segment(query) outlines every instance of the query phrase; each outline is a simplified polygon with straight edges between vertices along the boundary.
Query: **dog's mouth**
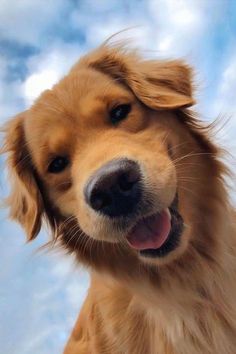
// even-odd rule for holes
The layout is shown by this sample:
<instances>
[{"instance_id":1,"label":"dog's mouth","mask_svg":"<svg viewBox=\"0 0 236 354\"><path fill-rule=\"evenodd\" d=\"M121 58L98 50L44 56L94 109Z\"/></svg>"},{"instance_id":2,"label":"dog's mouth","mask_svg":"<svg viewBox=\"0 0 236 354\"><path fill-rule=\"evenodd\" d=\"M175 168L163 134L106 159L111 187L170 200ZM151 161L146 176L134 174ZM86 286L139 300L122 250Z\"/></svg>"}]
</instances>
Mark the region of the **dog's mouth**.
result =
<instances>
[{"instance_id":1,"label":"dog's mouth","mask_svg":"<svg viewBox=\"0 0 236 354\"><path fill-rule=\"evenodd\" d=\"M135 226L131 230L126 237L128 244L134 249L139 252L141 256L148 257L162 257L166 255L172 251L178 246L183 229L183 225L184 225L182 216L179 214L177 206L177 197L171 205L171 206L156 214L143 218L137 222Z\"/></svg>"}]
</instances>

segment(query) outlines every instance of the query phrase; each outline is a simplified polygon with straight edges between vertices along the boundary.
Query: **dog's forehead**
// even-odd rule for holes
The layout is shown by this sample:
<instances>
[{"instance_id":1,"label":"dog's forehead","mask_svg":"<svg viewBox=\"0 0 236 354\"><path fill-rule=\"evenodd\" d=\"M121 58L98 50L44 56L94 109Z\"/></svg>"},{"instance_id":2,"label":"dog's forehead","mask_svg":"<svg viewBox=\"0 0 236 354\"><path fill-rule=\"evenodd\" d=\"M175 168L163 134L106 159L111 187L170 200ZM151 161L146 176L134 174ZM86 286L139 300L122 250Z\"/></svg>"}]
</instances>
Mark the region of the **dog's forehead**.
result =
<instances>
[{"instance_id":1,"label":"dog's forehead","mask_svg":"<svg viewBox=\"0 0 236 354\"><path fill-rule=\"evenodd\" d=\"M33 121L35 114L42 119L51 120L55 123L55 119L66 118L78 120L82 117L93 113L93 109L95 110L105 106L112 101L122 99L133 99L133 94L117 80L94 69L87 68L85 69L79 69L70 73L66 76L50 90L45 91L31 108L32 116ZM37 121L40 119L37 116Z\"/></svg>"},{"instance_id":2,"label":"dog's forehead","mask_svg":"<svg viewBox=\"0 0 236 354\"><path fill-rule=\"evenodd\" d=\"M25 128L26 136L35 137L31 140L38 142L40 139L41 145L46 141L53 140L55 136L61 136L70 135L75 129L78 133L80 125L98 119L99 115L104 113L110 103L116 103L120 100L133 100L134 96L128 89L108 75L102 73L94 69L81 69L68 74L57 84L50 90L45 91L34 104L29 111L25 123Z\"/></svg>"},{"instance_id":3,"label":"dog's forehead","mask_svg":"<svg viewBox=\"0 0 236 354\"><path fill-rule=\"evenodd\" d=\"M65 90L70 93L76 95L77 99L81 99L89 94L97 94L98 92L102 92L107 90L111 87L115 87L115 81L109 76L102 73L97 70L90 68L78 68L75 72L75 69L62 79L55 87L55 94L59 94L58 90Z\"/></svg>"}]
</instances>

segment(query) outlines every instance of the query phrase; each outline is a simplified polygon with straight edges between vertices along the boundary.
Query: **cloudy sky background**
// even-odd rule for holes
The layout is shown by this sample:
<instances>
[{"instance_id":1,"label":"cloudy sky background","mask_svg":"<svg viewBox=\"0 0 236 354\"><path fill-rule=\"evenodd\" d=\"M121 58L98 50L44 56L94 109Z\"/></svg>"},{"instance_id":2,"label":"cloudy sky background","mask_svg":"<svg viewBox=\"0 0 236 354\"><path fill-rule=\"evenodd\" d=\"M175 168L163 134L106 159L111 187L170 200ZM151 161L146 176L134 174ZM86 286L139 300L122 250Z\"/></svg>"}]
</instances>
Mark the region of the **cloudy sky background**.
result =
<instances>
[{"instance_id":1,"label":"cloudy sky background","mask_svg":"<svg viewBox=\"0 0 236 354\"><path fill-rule=\"evenodd\" d=\"M125 28L138 26L122 34L118 38L133 38L134 44L139 46L145 56L154 56L164 58L182 57L195 67L195 74L197 85L197 98L199 103L196 108L204 120L211 121L218 116L230 117L229 121L220 134L220 138L231 152L235 153L236 116L236 1L224 0L129 0L89 0L85 1L67 0L0 0L0 125L18 112L28 107L43 90L50 87L63 76L79 56L98 45L110 35ZM18 226L6 220L6 211L0 211L0 353L9 354L60 354L75 320L88 286L88 276L85 271L77 267L73 259L58 252L50 253L36 252L37 248L48 240L44 232L31 245L25 245L24 234ZM7 194L6 173L3 168L4 158L0 157L0 189L1 197Z\"/></svg>"}]
</instances>

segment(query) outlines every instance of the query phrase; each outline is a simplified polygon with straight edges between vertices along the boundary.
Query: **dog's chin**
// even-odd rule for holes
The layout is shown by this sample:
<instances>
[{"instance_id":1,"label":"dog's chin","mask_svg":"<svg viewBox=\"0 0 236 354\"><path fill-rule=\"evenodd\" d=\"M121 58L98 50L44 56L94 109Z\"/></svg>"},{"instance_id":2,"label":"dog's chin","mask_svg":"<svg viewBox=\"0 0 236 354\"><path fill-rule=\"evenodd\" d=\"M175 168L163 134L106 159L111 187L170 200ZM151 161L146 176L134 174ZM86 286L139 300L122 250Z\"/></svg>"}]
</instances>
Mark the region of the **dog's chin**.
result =
<instances>
[{"instance_id":1,"label":"dog's chin","mask_svg":"<svg viewBox=\"0 0 236 354\"><path fill-rule=\"evenodd\" d=\"M181 251L182 247L182 236L184 228L184 221L178 209L178 199L176 194L173 202L169 207L155 213L153 212L141 217L137 217L135 221L128 217L126 219L114 220L110 227L111 229L106 232L101 232L101 235L109 235L109 238L99 237L98 233L99 229L97 227L94 237L92 232L87 233L83 226L78 225L84 238L87 238L87 244L89 244L89 240L93 240L99 243L103 242L103 245L115 244L121 246L120 250L131 252L136 254L141 261L152 264L160 264L169 263L169 261L175 259ZM71 239L69 239L71 244Z\"/></svg>"},{"instance_id":2,"label":"dog's chin","mask_svg":"<svg viewBox=\"0 0 236 354\"><path fill-rule=\"evenodd\" d=\"M137 252L140 258L151 263L159 262L163 263L164 259L170 258L171 255L179 248L184 227L184 221L178 210L178 202L176 197L172 204L167 208L155 214L143 218L139 220L126 236L127 243L133 250Z\"/></svg>"}]
</instances>

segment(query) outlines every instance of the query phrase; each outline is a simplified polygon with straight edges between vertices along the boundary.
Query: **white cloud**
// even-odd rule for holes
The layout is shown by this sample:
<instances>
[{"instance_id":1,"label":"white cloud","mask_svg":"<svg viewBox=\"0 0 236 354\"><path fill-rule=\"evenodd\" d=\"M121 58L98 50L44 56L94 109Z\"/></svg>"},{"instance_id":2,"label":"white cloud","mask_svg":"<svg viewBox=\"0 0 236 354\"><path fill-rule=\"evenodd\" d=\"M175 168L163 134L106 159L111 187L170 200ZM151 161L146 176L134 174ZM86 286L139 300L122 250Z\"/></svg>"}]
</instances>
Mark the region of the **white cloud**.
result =
<instances>
[{"instance_id":1,"label":"white cloud","mask_svg":"<svg viewBox=\"0 0 236 354\"><path fill-rule=\"evenodd\" d=\"M58 20L61 12L66 6L66 2L62 0L53 1L55 0L23 0L19 1L15 0L1 0L0 13L0 31L2 39L14 40L24 44L31 44L36 46L40 45L41 35L45 33L47 28L52 26L53 22Z\"/></svg>"},{"instance_id":2,"label":"white cloud","mask_svg":"<svg viewBox=\"0 0 236 354\"><path fill-rule=\"evenodd\" d=\"M40 94L43 90L49 89L57 82L60 77L58 72L59 71L46 69L41 71L40 72L31 74L26 80L24 84L24 95L27 103L29 104L33 102Z\"/></svg>"},{"instance_id":3,"label":"white cloud","mask_svg":"<svg viewBox=\"0 0 236 354\"><path fill-rule=\"evenodd\" d=\"M27 106L31 105L33 102L44 90L49 89L62 77L66 74L72 65L79 57L81 52L81 48L77 45L72 45L61 43L56 43L53 48L38 55L33 56L28 60L27 65L29 72L28 76L22 85L22 89L23 97Z\"/></svg>"},{"instance_id":4,"label":"white cloud","mask_svg":"<svg viewBox=\"0 0 236 354\"><path fill-rule=\"evenodd\" d=\"M236 136L236 51L228 60L222 73L221 77L219 81L219 85L217 90L215 99L212 105L212 111L216 114L220 114L224 116L229 118L228 121L221 134L223 135L223 140L226 146L228 146L230 152L235 155L236 151L235 134ZM233 165L235 166L235 160Z\"/></svg>"},{"instance_id":5,"label":"white cloud","mask_svg":"<svg viewBox=\"0 0 236 354\"><path fill-rule=\"evenodd\" d=\"M66 257L62 252L54 254L53 252L48 253L35 253L35 250L47 240L46 234L41 234L35 242L26 246L23 243L23 232L13 224L8 224L1 221L1 237L0 241L1 255L1 261L4 266L0 274L1 291L0 314L1 319L0 323L1 343L1 353L8 354L46 354L61 353L66 341L78 315L79 310L85 296L88 285L88 275L76 265L73 257Z\"/></svg>"},{"instance_id":6,"label":"white cloud","mask_svg":"<svg viewBox=\"0 0 236 354\"><path fill-rule=\"evenodd\" d=\"M0 113L0 125L7 121L8 119L16 114L25 107L19 102L20 101L20 97L22 97L22 90L21 81L19 80L11 82L8 82L0 78Z\"/></svg>"},{"instance_id":7,"label":"white cloud","mask_svg":"<svg viewBox=\"0 0 236 354\"><path fill-rule=\"evenodd\" d=\"M114 40L119 40L132 39L132 43L135 45L136 39L139 47L147 47L151 42L152 31L151 30L152 26L150 26L150 18L143 19L140 15L140 13L138 17L135 12L132 14L120 12L117 12L116 16L107 15L106 19L103 16L97 17L96 10L93 5L93 11L91 14L87 3L87 12L83 13L78 9L73 11L71 15L71 22L74 28L81 28L86 27L86 37L87 45L91 48L95 47L99 45L105 40L114 34L118 33L118 35L114 37Z\"/></svg>"},{"instance_id":8,"label":"white cloud","mask_svg":"<svg viewBox=\"0 0 236 354\"><path fill-rule=\"evenodd\" d=\"M220 89L220 94L225 96L233 102L233 100L236 108L235 95L236 97L236 52L231 58L229 63L225 69L222 76L222 81Z\"/></svg>"},{"instance_id":9,"label":"white cloud","mask_svg":"<svg viewBox=\"0 0 236 354\"><path fill-rule=\"evenodd\" d=\"M0 78L4 78L3 77L6 71L7 65L7 61L5 57L1 56L0 57Z\"/></svg>"},{"instance_id":10,"label":"white cloud","mask_svg":"<svg viewBox=\"0 0 236 354\"><path fill-rule=\"evenodd\" d=\"M170 46L171 48L173 41L173 37L172 39L171 35L167 35L167 36L161 39L158 45L158 50L165 53L170 50Z\"/></svg>"},{"instance_id":11,"label":"white cloud","mask_svg":"<svg viewBox=\"0 0 236 354\"><path fill-rule=\"evenodd\" d=\"M19 80L18 80L14 82L8 82L5 78L7 67L7 59L3 57L0 56L0 111L1 109L0 124L1 124L17 112L17 99L22 95L21 88L21 84Z\"/></svg>"},{"instance_id":12,"label":"white cloud","mask_svg":"<svg viewBox=\"0 0 236 354\"><path fill-rule=\"evenodd\" d=\"M232 116L232 119L236 120L236 52L231 55L231 58L227 58L227 62L224 67L219 82L218 87L216 91L216 96L215 101L212 107L213 112L217 113L225 113Z\"/></svg>"},{"instance_id":13,"label":"white cloud","mask_svg":"<svg viewBox=\"0 0 236 354\"><path fill-rule=\"evenodd\" d=\"M177 1L171 0L158 0L160 1L153 0L149 0L150 11L157 20L158 22L162 23L162 27L166 27L168 28L171 26L182 28L187 27L191 29L198 27L202 22L202 14L201 9L202 5L201 1L198 2L190 0L181 0Z\"/></svg>"},{"instance_id":14,"label":"white cloud","mask_svg":"<svg viewBox=\"0 0 236 354\"><path fill-rule=\"evenodd\" d=\"M225 162L231 171L236 175L236 162L235 158L236 154L236 144L235 140L236 132L236 51L230 57L226 56L226 61L223 67L219 67L222 71L219 75L218 84L213 89L214 94L210 101L202 100L202 104L200 105L200 110L205 117L211 117L211 121L217 118L217 127L216 125L214 140L223 147L231 154L225 154ZM231 188L230 198L236 206L236 193L234 177L227 181Z\"/></svg>"},{"instance_id":15,"label":"white cloud","mask_svg":"<svg viewBox=\"0 0 236 354\"><path fill-rule=\"evenodd\" d=\"M206 7L202 1L182 0L177 1L171 0L149 0L148 4L150 12L154 18L156 31L156 38L154 38L154 45L161 53L163 50L165 55L176 56L189 54L192 50L201 36L202 33L207 22L207 18L205 14L205 7Z\"/></svg>"}]
</instances>

